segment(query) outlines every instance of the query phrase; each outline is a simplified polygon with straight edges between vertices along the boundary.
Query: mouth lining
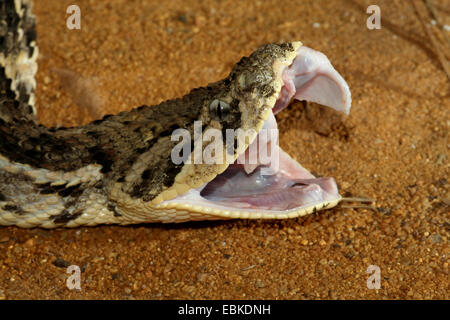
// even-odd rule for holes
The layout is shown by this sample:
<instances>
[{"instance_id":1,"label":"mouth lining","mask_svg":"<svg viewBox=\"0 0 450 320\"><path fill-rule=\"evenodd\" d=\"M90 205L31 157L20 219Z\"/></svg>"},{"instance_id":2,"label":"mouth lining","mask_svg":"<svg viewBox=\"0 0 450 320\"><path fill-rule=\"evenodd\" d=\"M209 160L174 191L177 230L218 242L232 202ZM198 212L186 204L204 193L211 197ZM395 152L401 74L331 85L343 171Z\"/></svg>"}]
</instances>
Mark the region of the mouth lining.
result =
<instances>
[{"instance_id":1,"label":"mouth lining","mask_svg":"<svg viewBox=\"0 0 450 320\"><path fill-rule=\"evenodd\" d=\"M293 159L279 147L277 143L273 144L260 138L262 129L253 143L258 144L257 152L270 150L270 163L264 164L248 164L250 147L232 164L221 174L201 188L199 195L206 200L225 207L244 210L260 210L264 212L278 213L303 208L337 200L340 198L336 184L333 178L317 178ZM266 122L272 122L273 113ZM259 144L263 140L264 145ZM259 154L255 158L260 159Z\"/></svg>"},{"instance_id":2,"label":"mouth lining","mask_svg":"<svg viewBox=\"0 0 450 320\"><path fill-rule=\"evenodd\" d=\"M297 54L291 65L284 68L281 75L283 84L271 112L253 143L223 172L199 188L190 190L185 194L168 201L164 205L177 205L194 206L208 212L220 211L229 213L238 212L258 212L258 215L248 217L263 218L279 217L288 213L303 211L307 213L320 208L337 204L341 198L336 183L333 178L317 178L295 161L278 146L278 136L264 139L260 136L265 129L278 129L274 115L284 109L294 100L304 100L316 102L330 107L348 114L351 102L350 93L348 86L343 79L332 66L324 54L303 46L298 49ZM270 163L248 164L249 158L248 154L252 144L259 142L257 159L261 150L271 150Z\"/></svg>"}]
</instances>

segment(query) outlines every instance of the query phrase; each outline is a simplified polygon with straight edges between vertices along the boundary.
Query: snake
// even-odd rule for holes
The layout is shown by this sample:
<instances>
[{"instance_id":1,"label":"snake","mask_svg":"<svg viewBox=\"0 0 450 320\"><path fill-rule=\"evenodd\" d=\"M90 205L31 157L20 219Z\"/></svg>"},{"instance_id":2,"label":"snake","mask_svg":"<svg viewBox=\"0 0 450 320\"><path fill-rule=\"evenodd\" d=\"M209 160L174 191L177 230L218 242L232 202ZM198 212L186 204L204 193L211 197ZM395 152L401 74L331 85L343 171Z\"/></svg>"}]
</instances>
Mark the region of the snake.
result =
<instances>
[{"instance_id":1,"label":"snake","mask_svg":"<svg viewBox=\"0 0 450 320\"><path fill-rule=\"evenodd\" d=\"M70 127L47 127L39 123L36 116L35 96L38 49L35 27L36 21L30 0L2 0L0 4L0 225L12 225L25 228L38 227L44 228L90 226L105 224L167 223L206 220L247 219L285 219L299 217L336 206L342 199L333 177L316 177L279 147L276 114L288 107L293 100L314 102L348 114L351 106L351 95L348 85L324 54L305 46L299 41L265 44L237 62L226 78L192 90L187 95L150 106L145 105L114 115L107 115L86 125ZM206 160L198 156L209 155Z\"/></svg>"}]
</instances>

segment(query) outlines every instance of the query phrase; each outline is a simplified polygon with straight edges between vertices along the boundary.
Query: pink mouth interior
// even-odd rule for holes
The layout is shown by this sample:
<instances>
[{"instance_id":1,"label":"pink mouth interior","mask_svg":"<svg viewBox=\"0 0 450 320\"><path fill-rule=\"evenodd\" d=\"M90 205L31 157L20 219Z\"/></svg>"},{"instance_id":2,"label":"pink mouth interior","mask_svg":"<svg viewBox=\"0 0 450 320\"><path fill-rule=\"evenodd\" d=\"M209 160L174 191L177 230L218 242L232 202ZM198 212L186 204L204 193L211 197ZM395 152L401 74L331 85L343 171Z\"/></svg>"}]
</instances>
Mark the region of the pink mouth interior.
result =
<instances>
[{"instance_id":1,"label":"pink mouth interior","mask_svg":"<svg viewBox=\"0 0 450 320\"><path fill-rule=\"evenodd\" d=\"M250 174L247 174L240 165L233 164L223 173L218 176L203 189L199 195L217 204L220 203L229 207L247 209L258 209L266 211L283 211L312 205L335 200L339 196L336 184L333 178L325 178L295 179L280 172L272 175L261 175L261 166Z\"/></svg>"},{"instance_id":2,"label":"pink mouth interior","mask_svg":"<svg viewBox=\"0 0 450 320\"><path fill-rule=\"evenodd\" d=\"M278 151L278 166L273 169L274 158L269 163L252 165L248 163L248 152L250 148L222 173L204 186L181 197L183 201L190 200L202 202L214 207L225 207L229 209L241 209L275 213L304 208L340 199L337 186L333 178L316 178L299 164L288 156L278 145L278 136L275 141L263 140L265 148L270 148L270 143L275 143ZM303 46L298 51L296 58L290 66L285 68L282 73L283 85L271 114L264 125L263 129L277 129L277 124L274 115L288 106L293 99L312 101L325 105L345 113L349 112L351 101L348 85L322 53ZM270 167L275 171L268 175L266 170ZM257 143L260 133L253 143Z\"/></svg>"}]
</instances>

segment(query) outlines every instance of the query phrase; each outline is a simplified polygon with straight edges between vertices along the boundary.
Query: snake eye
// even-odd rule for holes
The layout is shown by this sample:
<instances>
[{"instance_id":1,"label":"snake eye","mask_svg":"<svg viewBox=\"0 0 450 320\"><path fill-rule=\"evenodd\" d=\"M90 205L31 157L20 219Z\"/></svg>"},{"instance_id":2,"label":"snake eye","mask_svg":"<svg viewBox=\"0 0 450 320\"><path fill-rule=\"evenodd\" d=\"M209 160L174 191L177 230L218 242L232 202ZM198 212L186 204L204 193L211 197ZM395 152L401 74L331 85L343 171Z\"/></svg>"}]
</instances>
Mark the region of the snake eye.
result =
<instances>
[{"instance_id":1,"label":"snake eye","mask_svg":"<svg viewBox=\"0 0 450 320\"><path fill-rule=\"evenodd\" d=\"M230 105L227 103L218 99L216 99L212 101L210 105L210 112L220 119L222 120L226 119L229 113L230 109Z\"/></svg>"}]
</instances>

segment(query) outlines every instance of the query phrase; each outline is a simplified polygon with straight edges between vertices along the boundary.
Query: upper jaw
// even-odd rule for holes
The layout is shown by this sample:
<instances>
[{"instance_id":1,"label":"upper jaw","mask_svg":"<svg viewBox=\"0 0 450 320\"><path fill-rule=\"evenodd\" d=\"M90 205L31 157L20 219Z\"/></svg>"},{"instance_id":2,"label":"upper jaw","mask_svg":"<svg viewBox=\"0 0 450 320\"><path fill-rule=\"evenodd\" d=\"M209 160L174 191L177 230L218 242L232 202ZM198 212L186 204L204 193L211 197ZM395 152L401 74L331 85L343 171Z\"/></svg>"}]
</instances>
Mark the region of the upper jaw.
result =
<instances>
[{"instance_id":1,"label":"upper jaw","mask_svg":"<svg viewBox=\"0 0 450 320\"><path fill-rule=\"evenodd\" d=\"M250 164L244 160L249 157L249 151L257 145L262 143L267 147L278 144L278 134L274 135L263 135L260 133L269 130L278 131L277 124L274 114L276 114L288 106L292 100L302 100L314 102L330 107L345 114L349 114L351 105L351 94L348 85L342 77L334 68L326 56L322 53L304 46L300 46L297 50L297 54L290 65L284 67L281 71L282 85L275 103L272 109L258 134L258 136L240 156L238 156L237 161L243 164L244 169L248 175L262 163L258 162Z\"/></svg>"},{"instance_id":2,"label":"upper jaw","mask_svg":"<svg viewBox=\"0 0 450 320\"><path fill-rule=\"evenodd\" d=\"M342 77L334 68L326 56L322 53L302 45L297 51L297 55L290 66L286 67L282 73L283 84L273 109L274 115L290 104L292 99L309 101L330 107L345 114L349 114L351 106L351 94L348 85Z\"/></svg>"}]
</instances>

